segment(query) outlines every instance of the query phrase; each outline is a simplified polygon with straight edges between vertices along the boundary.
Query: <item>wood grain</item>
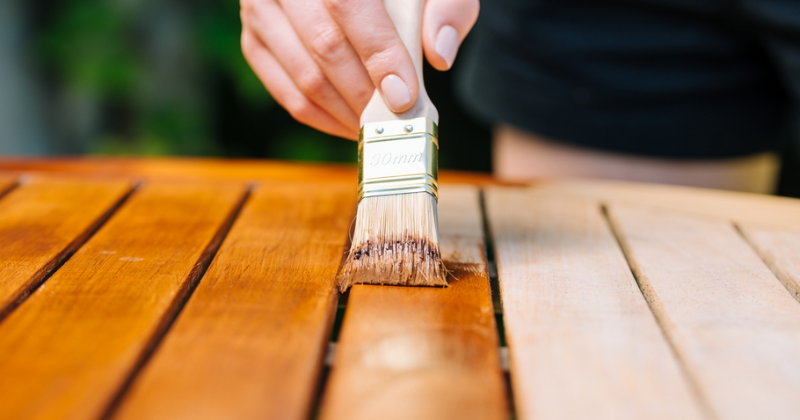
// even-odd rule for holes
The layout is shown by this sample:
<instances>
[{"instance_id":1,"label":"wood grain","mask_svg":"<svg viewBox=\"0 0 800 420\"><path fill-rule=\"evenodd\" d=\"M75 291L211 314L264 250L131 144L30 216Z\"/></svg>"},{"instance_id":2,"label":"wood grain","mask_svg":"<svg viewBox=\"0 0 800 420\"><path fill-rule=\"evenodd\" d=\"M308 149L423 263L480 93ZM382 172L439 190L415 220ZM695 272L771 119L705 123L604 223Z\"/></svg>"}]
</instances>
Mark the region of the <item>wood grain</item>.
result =
<instances>
[{"instance_id":1,"label":"wood grain","mask_svg":"<svg viewBox=\"0 0 800 420\"><path fill-rule=\"evenodd\" d=\"M244 196L245 188L239 185L153 184L140 188L82 248L0 324L0 404L3 419L96 419L101 416L148 350L168 325L184 300L192 284L196 282L226 230L226 225Z\"/></svg>"},{"instance_id":2,"label":"wood grain","mask_svg":"<svg viewBox=\"0 0 800 420\"><path fill-rule=\"evenodd\" d=\"M507 419L505 390L498 356L498 340L484 254L481 218L477 190L472 187L452 187L442 187L439 205L441 248L446 267L454 272L448 288L433 288L356 285L351 289L340 339L322 407L321 419Z\"/></svg>"},{"instance_id":3,"label":"wood grain","mask_svg":"<svg viewBox=\"0 0 800 420\"><path fill-rule=\"evenodd\" d=\"M796 300L800 301L800 228L771 228L749 223L743 223L738 225L741 232L771 270Z\"/></svg>"},{"instance_id":4,"label":"wood grain","mask_svg":"<svg viewBox=\"0 0 800 420\"><path fill-rule=\"evenodd\" d=\"M251 196L210 268L162 345L138 378L113 418L122 419L307 419L315 391L337 298L333 280L345 250L348 228L355 212L356 199L353 187L282 183L261 187Z\"/></svg>"},{"instance_id":5,"label":"wood grain","mask_svg":"<svg viewBox=\"0 0 800 420\"><path fill-rule=\"evenodd\" d=\"M729 222L663 210L612 203L609 208L609 215L647 300L688 371L715 412L720 419L796 419L800 409L800 329L800 307Z\"/></svg>"},{"instance_id":6,"label":"wood grain","mask_svg":"<svg viewBox=\"0 0 800 420\"><path fill-rule=\"evenodd\" d=\"M705 416L649 309L601 212L599 204L591 199L569 197L516 188L489 188L485 194L489 226L494 241L517 413L522 419L699 419Z\"/></svg>"},{"instance_id":7,"label":"wood grain","mask_svg":"<svg viewBox=\"0 0 800 420\"><path fill-rule=\"evenodd\" d=\"M115 206L131 189L131 183L124 181L102 181L76 178L59 180L51 178L29 180L0 200L0 290L0 320L40 284L49 273L73 253L101 223Z\"/></svg>"}]
</instances>

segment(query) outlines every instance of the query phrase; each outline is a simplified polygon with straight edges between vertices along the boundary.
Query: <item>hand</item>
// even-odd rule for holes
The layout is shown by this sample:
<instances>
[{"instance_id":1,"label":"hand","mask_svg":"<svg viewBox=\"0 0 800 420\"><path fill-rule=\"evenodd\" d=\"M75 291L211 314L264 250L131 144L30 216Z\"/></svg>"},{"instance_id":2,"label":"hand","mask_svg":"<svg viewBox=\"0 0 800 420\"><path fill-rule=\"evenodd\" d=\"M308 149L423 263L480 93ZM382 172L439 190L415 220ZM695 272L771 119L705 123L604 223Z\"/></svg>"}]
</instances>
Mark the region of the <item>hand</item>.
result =
<instances>
[{"instance_id":1,"label":"hand","mask_svg":"<svg viewBox=\"0 0 800 420\"><path fill-rule=\"evenodd\" d=\"M419 89L414 66L381 0L241 0L242 47L245 58L278 103L300 122L336 136L357 140L360 115L377 87L390 109L401 113L414 105ZM423 51L430 64L438 70L449 70L454 60L459 46L477 19L479 7L478 0L426 0L423 19Z\"/></svg>"}]
</instances>

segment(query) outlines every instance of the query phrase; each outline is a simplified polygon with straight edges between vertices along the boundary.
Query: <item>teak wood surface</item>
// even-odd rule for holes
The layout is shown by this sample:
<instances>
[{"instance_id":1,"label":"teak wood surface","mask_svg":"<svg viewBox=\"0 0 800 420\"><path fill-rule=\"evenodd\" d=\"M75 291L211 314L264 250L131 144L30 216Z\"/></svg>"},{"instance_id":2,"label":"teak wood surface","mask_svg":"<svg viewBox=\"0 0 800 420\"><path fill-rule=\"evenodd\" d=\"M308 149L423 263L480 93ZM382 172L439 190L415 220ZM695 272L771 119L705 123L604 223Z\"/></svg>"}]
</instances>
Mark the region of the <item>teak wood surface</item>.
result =
<instances>
[{"instance_id":1,"label":"teak wood surface","mask_svg":"<svg viewBox=\"0 0 800 420\"><path fill-rule=\"evenodd\" d=\"M82 244L104 218L132 187L129 183L117 181L61 180L41 178L26 181L0 201L0 279L0 319L13 309L14 305L24 299L56 266L62 262Z\"/></svg>"},{"instance_id":2,"label":"teak wood surface","mask_svg":"<svg viewBox=\"0 0 800 420\"><path fill-rule=\"evenodd\" d=\"M492 188L487 191L487 215L493 234L512 368L511 377L514 387L518 413L524 418L539 419L702 419L702 411L681 373L680 368L639 290L597 202L591 199L530 191Z\"/></svg>"},{"instance_id":3,"label":"teak wood surface","mask_svg":"<svg viewBox=\"0 0 800 420\"><path fill-rule=\"evenodd\" d=\"M470 186L443 186L439 206L441 251L446 265L450 271L448 288L412 288L368 285L356 285L351 289L344 324L322 406L322 419L487 419L507 419L505 389L498 352L498 340L485 257L483 247L484 242L478 189Z\"/></svg>"},{"instance_id":4,"label":"teak wood surface","mask_svg":"<svg viewBox=\"0 0 800 420\"><path fill-rule=\"evenodd\" d=\"M773 419L796 419L800 410L800 370L797 363L800 354L800 306L733 226L726 222L662 210L621 204L609 206L610 219L618 234L645 296L691 378L698 386L703 396L722 419L768 418Z\"/></svg>"},{"instance_id":5,"label":"teak wood surface","mask_svg":"<svg viewBox=\"0 0 800 420\"><path fill-rule=\"evenodd\" d=\"M162 419L306 419L314 396L336 302L333 279L342 258L349 225L355 213L355 191L343 185L328 186L316 184L282 183L258 187L248 200L209 269L158 351L134 382L113 419Z\"/></svg>"},{"instance_id":6,"label":"teak wood surface","mask_svg":"<svg viewBox=\"0 0 800 420\"><path fill-rule=\"evenodd\" d=\"M507 185L487 175L441 171L440 228L442 254L451 275L448 289L356 285L343 297L335 291L334 278L345 252L354 212L356 171L353 166L203 159L62 159L42 160L0 159L0 419L468 419L798 419L800 404L800 200L701 189L604 181L544 180L525 185Z\"/></svg>"}]
</instances>

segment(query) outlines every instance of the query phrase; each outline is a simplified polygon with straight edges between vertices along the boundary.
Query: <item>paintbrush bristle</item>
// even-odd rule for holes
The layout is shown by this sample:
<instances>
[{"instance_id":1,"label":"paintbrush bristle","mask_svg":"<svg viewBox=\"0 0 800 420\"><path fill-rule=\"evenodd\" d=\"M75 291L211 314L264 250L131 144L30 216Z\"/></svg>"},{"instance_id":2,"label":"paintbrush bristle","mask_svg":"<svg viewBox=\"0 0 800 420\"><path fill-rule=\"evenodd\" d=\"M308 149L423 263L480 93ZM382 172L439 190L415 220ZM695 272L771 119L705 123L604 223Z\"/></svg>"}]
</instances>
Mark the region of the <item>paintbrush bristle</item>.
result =
<instances>
[{"instance_id":1,"label":"paintbrush bristle","mask_svg":"<svg viewBox=\"0 0 800 420\"><path fill-rule=\"evenodd\" d=\"M338 288L343 292L355 284L373 284L419 286L446 286L446 271L441 260L438 241L437 201L430 193L416 193L380 196L364 198L359 202L355 222L355 228L349 253L337 278Z\"/></svg>"}]
</instances>

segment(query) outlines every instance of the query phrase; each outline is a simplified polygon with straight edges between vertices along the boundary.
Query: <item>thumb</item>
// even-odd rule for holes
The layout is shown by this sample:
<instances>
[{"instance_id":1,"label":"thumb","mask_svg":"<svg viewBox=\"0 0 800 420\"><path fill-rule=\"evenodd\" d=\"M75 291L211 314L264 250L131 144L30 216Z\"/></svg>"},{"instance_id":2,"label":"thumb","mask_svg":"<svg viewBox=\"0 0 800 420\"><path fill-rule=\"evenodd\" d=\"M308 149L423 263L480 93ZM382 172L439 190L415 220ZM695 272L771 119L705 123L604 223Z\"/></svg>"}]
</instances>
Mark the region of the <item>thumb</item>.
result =
<instances>
[{"instance_id":1,"label":"thumb","mask_svg":"<svg viewBox=\"0 0 800 420\"><path fill-rule=\"evenodd\" d=\"M435 68L442 71L449 70L455 59L459 46L473 26L477 19L480 7L478 0L427 0L423 20L423 50L428 61Z\"/></svg>"}]
</instances>

